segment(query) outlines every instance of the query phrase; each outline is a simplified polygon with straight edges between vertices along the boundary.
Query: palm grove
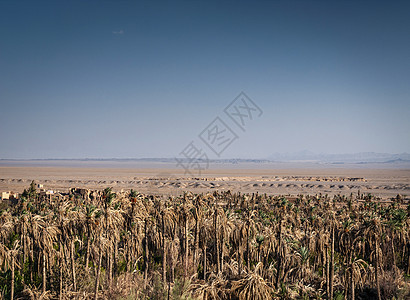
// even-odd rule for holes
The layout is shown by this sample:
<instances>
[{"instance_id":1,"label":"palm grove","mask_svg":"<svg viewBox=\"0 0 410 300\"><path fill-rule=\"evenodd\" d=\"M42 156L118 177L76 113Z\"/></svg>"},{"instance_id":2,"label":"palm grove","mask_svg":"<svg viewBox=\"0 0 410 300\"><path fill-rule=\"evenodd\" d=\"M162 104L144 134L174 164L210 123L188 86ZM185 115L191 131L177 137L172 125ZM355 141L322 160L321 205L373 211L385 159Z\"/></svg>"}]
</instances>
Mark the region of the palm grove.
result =
<instances>
[{"instance_id":1,"label":"palm grove","mask_svg":"<svg viewBox=\"0 0 410 300\"><path fill-rule=\"evenodd\" d=\"M167 198L141 194L133 191L115 194L111 188L85 195L71 194L64 199L42 199L36 191L33 183L17 204L2 208L0 215L0 297L6 299L136 299L367 299L404 299L410 296L410 262L409 223L410 205L406 206L400 197L384 204L370 195L344 196L300 195L289 200L285 197L225 192L202 194L185 193L178 197Z\"/></svg>"}]
</instances>

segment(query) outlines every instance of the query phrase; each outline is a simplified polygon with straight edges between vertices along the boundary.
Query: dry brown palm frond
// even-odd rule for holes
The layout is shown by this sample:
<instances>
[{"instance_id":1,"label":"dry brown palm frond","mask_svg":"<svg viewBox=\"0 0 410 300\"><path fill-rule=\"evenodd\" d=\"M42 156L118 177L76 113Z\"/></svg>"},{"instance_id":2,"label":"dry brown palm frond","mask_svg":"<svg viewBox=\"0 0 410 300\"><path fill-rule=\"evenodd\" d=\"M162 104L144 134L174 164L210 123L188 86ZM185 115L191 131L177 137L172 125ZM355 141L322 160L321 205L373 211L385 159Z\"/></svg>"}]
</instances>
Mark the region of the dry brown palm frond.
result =
<instances>
[{"instance_id":1,"label":"dry brown palm frond","mask_svg":"<svg viewBox=\"0 0 410 300\"><path fill-rule=\"evenodd\" d=\"M221 277L216 275L212 273L207 281L205 282L201 280L196 283L190 285L188 291L192 293L193 296L198 298L207 300L209 299L222 300L227 298L227 291L226 289L227 281Z\"/></svg>"},{"instance_id":2,"label":"dry brown palm frond","mask_svg":"<svg viewBox=\"0 0 410 300\"><path fill-rule=\"evenodd\" d=\"M235 276L238 272L238 262L235 260L230 259L232 260L230 262L225 262L225 266L223 274L225 276L228 278L231 278Z\"/></svg>"},{"instance_id":3,"label":"dry brown palm frond","mask_svg":"<svg viewBox=\"0 0 410 300\"><path fill-rule=\"evenodd\" d=\"M3 240L7 238L13 228L14 225L12 221L8 220L2 222L0 226L0 239Z\"/></svg>"},{"instance_id":4,"label":"dry brown palm frond","mask_svg":"<svg viewBox=\"0 0 410 300\"><path fill-rule=\"evenodd\" d=\"M32 287L26 286L25 287L22 293L25 296L22 298L18 298L21 299L40 300L44 300L55 299L55 295L54 295L49 291L42 292L38 289L36 287Z\"/></svg>"},{"instance_id":5,"label":"dry brown palm frond","mask_svg":"<svg viewBox=\"0 0 410 300\"><path fill-rule=\"evenodd\" d=\"M144 256L139 256L136 261L135 261L133 266L132 267L131 273L133 274L138 272L138 263L143 257Z\"/></svg>"},{"instance_id":6,"label":"dry brown palm frond","mask_svg":"<svg viewBox=\"0 0 410 300\"><path fill-rule=\"evenodd\" d=\"M313 286L303 284L303 282L300 282L295 285L295 290L298 291L298 295L299 294L297 298L299 299L303 297L307 297L310 299L321 299L324 295L324 291L321 289L314 288Z\"/></svg>"},{"instance_id":7,"label":"dry brown palm frond","mask_svg":"<svg viewBox=\"0 0 410 300\"><path fill-rule=\"evenodd\" d=\"M354 282L360 286L358 287L363 287L366 277L368 266L368 264L362 259L355 258L351 263L346 270L350 272L353 277Z\"/></svg>"},{"instance_id":8,"label":"dry brown palm frond","mask_svg":"<svg viewBox=\"0 0 410 300\"><path fill-rule=\"evenodd\" d=\"M232 285L231 292L237 296L240 300L259 299L271 299L274 292L274 290L259 274L263 266L259 261L253 272L248 273L248 275L242 279L233 282Z\"/></svg>"}]
</instances>

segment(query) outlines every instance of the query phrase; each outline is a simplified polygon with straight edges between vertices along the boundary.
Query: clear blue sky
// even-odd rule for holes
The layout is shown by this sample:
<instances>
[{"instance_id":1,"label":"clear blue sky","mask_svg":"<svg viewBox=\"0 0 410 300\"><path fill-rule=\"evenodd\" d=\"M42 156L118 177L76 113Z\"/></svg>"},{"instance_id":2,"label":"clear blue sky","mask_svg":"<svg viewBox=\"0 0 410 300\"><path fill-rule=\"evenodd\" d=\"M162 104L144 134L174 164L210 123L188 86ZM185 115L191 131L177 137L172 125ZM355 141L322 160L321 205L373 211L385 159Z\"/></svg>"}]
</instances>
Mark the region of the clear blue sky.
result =
<instances>
[{"instance_id":1,"label":"clear blue sky","mask_svg":"<svg viewBox=\"0 0 410 300\"><path fill-rule=\"evenodd\" d=\"M410 6L408 1L180 1L171 3L155 1L0 1L0 158L49 158L174 157L192 140L202 147L197 135L217 116L223 117L223 109L243 90L263 111L263 115L249 123L245 132L237 131L239 138L223 153L222 157L262 158L276 152L294 152L306 149L318 153L348 153L369 151L397 153L410 151Z\"/></svg>"}]
</instances>

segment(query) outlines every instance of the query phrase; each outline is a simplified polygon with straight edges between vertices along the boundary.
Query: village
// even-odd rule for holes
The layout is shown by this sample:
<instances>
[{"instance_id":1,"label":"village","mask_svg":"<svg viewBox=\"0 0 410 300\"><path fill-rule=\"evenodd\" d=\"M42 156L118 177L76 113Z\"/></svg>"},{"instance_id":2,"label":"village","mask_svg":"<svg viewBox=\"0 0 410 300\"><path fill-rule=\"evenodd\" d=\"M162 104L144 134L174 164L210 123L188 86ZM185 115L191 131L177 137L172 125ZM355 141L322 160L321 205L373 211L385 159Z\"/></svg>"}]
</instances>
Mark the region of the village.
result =
<instances>
[{"instance_id":1,"label":"village","mask_svg":"<svg viewBox=\"0 0 410 300\"><path fill-rule=\"evenodd\" d=\"M80 188L69 188L68 191L53 190L45 187L44 184L36 184L33 180L30 188L34 187L38 200L68 200L74 198L81 198L87 200L91 199L99 195L99 191L93 191L88 189ZM24 192L20 193L12 191L2 191L0 201L7 201L11 204L16 204L20 199L25 198Z\"/></svg>"}]
</instances>

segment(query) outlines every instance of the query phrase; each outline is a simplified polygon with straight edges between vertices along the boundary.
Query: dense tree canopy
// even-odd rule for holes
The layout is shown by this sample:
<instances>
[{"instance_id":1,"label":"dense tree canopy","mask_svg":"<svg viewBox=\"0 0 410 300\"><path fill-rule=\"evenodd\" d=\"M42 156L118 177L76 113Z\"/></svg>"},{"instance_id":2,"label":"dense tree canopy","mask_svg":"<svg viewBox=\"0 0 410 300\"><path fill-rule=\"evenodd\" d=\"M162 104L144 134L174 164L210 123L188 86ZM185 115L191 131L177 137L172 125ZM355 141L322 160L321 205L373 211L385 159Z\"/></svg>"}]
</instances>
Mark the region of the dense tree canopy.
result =
<instances>
[{"instance_id":1,"label":"dense tree canopy","mask_svg":"<svg viewBox=\"0 0 410 300\"><path fill-rule=\"evenodd\" d=\"M101 299L105 298L120 299L191 299L364 299L368 298L381 299L405 299L410 297L410 259L409 220L410 208L399 198L384 203L368 195L349 196L301 195L295 197L219 192L200 194L185 193L178 197L162 197L140 194L135 191L114 193L111 188L80 194L73 190L64 198L43 197L36 193L34 182L18 203L0 211L0 282L2 297L6 299L21 297L35 299Z\"/></svg>"}]
</instances>

